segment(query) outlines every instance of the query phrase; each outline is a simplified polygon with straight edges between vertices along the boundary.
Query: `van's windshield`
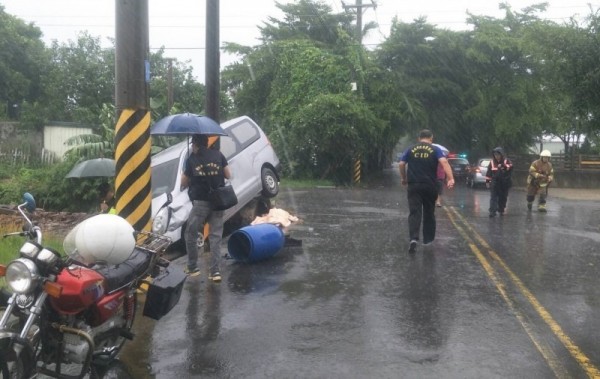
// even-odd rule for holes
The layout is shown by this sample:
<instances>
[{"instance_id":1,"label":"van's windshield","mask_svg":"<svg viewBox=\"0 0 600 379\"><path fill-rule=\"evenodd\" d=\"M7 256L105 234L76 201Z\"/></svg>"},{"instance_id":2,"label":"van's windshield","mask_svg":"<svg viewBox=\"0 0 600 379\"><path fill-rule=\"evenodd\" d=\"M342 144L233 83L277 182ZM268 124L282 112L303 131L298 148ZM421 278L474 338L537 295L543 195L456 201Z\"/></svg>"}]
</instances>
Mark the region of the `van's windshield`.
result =
<instances>
[{"instance_id":1,"label":"van's windshield","mask_svg":"<svg viewBox=\"0 0 600 379\"><path fill-rule=\"evenodd\" d=\"M152 198L156 198L164 193L173 192L179 168L178 165L179 159L177 158L152 167L151 172Z\"/></svg>"}]
</instances>

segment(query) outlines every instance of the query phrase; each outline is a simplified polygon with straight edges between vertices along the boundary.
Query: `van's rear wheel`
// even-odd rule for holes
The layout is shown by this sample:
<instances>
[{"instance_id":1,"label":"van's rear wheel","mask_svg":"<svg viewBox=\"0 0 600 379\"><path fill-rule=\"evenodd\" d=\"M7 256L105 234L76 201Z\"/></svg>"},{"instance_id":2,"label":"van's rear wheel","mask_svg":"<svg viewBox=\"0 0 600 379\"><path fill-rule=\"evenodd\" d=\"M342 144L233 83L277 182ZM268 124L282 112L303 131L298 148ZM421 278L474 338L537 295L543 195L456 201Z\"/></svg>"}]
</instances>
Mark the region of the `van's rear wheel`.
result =
<instances>
[{"instance_id":1,"label":"van's rear wheel","mask_svg":"<svg viewBox=\"0 0 600 379\"><path fill-rule=\"evenodd\" d=\"M274 197L278 194L279 190L279 184L278 179L273 170L266 167L262 169L261 173L262 191L262 195L268 198Z\"/></svg>"}]
</instances>

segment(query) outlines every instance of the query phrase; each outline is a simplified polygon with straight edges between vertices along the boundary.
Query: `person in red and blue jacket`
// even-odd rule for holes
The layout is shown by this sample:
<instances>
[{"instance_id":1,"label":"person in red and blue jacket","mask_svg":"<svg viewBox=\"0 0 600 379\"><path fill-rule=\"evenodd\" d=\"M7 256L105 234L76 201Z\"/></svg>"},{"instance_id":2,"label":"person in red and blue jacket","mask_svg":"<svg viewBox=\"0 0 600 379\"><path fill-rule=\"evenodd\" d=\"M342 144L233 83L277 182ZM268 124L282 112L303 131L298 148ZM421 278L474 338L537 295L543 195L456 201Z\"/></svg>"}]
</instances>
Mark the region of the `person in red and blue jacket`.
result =
<instances>
[{"instance_id":1,"label":"person in red and blue jacket","mask_svg":"<svg viewBox=\"0 0 600 379\"><path fill-rule=\"evenodd\" d=\"M497 147L492 150L493 157L488 166L486 177L486 186L491 189L489 212L489 217L495 217L498 212L501 216L504 214L507 202L509 190L512 185L512 170L513 166L511 161L505 157L504 151L501 147Z\"/></svg>"}]
</instances>

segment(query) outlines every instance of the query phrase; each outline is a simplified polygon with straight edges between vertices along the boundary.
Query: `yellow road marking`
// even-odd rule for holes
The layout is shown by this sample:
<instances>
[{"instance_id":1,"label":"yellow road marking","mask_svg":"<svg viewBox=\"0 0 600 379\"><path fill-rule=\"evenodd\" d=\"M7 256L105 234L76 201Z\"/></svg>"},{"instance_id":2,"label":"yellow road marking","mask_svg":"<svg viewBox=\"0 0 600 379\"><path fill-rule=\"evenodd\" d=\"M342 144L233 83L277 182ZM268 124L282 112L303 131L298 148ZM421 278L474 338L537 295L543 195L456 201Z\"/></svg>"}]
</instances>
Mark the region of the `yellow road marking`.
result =
<instances>
[{"instance_id":1,"label":"yellow road marking","mask_svg":"<svg viewBox=\"0 0 600 379\"><path fill-rule=\"evenodd\" d=\"M519 311L511 297L507 293L504 282L499 278L494 269L466 232L457 222L454 216L446 209L450 220L461 235L468 243L470 248L496 287L501 296L505 301L522 326L537 349L546 361L557 378L568 378L570 377L563 366L560 363L553 351L547 345L538 339L528 321L521 311Z\"/></svg>"},{"instance_id":2,"label":"yellow road marking","mask_svg":"<svg viewBox=\"0 0 600 379\"><path fill-rule=\"evenodd\" d=\"M549 313L528 289L520 279L498 255L493 250L489 245L470 225L454 207L449 207L451 211L472 234L475 238L483 247L487 249L491 258L498 262L502 268L508 275L512 282L529 302L538 314L550 328L553 333L561 342L590 378L600 378L600 372L590 360L562 329ZM515 309L513 301L504 290L505 286L501 279L499 279L493 268L485 257L473 243L472 239L458 223L447 207L446 212L454 225L462 236L469 242L469 245L509 306L514 311ZM532 334L528 325L522 321L523 315L519 312L515 312L517 317L540 352L558 377L562 377L561 372L565 369L561 366L555 367L558 363L555 356L550 349L542 348L540 344Z\"/></svg>"}]
</instances>

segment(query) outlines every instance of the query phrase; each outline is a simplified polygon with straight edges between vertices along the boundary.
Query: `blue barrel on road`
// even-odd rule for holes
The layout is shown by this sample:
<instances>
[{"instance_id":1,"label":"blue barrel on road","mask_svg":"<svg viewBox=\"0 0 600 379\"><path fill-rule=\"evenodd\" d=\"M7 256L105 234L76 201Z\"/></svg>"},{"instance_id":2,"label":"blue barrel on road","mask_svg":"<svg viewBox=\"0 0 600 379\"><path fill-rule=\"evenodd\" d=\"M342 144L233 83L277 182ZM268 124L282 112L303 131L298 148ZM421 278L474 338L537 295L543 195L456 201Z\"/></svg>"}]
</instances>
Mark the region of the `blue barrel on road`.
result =
<instances>
[{"instance_id":1,"label":"blue barrel on road","mask_svg":"<svg viewBox=\"0 0 600 379\"><path fill-rule=\"evenodd\" d=\"M266 223L254 225L244 227L232 233L229 238L228 245L228 250L231 257L237 261L248 263L263 260L271 257L278 253L283 247L285 241L285 237L281 228L275 225Z\"/></svg>"}]
</instances>

